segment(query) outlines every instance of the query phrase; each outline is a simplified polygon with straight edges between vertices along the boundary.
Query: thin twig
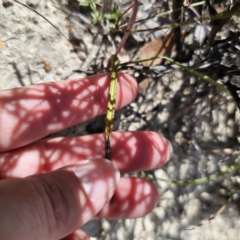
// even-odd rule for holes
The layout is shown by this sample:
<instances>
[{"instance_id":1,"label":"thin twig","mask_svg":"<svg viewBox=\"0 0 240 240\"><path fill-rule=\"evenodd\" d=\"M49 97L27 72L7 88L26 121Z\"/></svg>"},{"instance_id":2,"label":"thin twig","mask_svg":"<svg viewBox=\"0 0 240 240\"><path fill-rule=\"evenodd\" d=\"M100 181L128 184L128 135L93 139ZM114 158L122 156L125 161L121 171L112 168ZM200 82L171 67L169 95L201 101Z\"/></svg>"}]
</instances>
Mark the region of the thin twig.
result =
<instances>
[{"instance_id":1,"label":"thin twig","mask_svg":"<svg viewBox=\"0 0 240 240\"><path fill-rule=\"evenodd\" d=\"M17 0L14 0L14 1L30 10L34 12L45 20L54 28L68 41L70 40L58 29L58 28L45 17L41 14L32 8L28 6L25 4L24 4Z\"/></svg>"},{"instance_id":2,"label":"thin twig","mask_svg":"<svg viewBox=\"0 0 240 240\"><path fill-rule=\"evenodd\" d=\"M121 41L116 51L115 55L118 55L124 45L130 34L130 31L132 28L136 19L136 17L138 10L138 0L134 0L133 12L128 25L127 30L130 30L128 31L124 34L124 36Z\"/></svg>"}]
</instances>

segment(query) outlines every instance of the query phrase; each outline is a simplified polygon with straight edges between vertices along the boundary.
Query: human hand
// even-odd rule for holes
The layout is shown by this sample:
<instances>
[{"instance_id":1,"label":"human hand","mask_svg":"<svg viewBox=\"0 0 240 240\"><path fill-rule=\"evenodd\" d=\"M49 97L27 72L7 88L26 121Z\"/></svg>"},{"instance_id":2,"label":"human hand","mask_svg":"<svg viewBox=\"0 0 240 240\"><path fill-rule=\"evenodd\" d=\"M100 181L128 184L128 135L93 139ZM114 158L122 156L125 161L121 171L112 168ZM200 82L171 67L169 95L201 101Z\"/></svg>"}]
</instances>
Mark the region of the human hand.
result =
<instances>
[{"instance_id":1,"label":"human hand","mask_svg":"<svg viewBox=\"0 0 240 240\"><path fill-rule=\"evenodd\" d=\"M100 218L117 219L142 217L151 211L155 206L158 200L158 194L155 185L146 179L138 178L119 178L119 172L124 173L152 169L160 167L166 163L170 156L170 147L168 141L158 134L150 132L113 132L111 136L111 157L114 164L104 159L105 153L105 143L104 134L96 134L78 137L62 137L38 140L49 134L95 117L106 112L108 97L109 75L105 73L79 80L57 82L1 91L0 96L0 233L0 239L35 239L88 239L87 234L77 228L93 218ZM116 107L120 108L131 102L137 94L137 84L133 78L127 74L119 73L119 80Z\"/></svg>"}]
</instances>

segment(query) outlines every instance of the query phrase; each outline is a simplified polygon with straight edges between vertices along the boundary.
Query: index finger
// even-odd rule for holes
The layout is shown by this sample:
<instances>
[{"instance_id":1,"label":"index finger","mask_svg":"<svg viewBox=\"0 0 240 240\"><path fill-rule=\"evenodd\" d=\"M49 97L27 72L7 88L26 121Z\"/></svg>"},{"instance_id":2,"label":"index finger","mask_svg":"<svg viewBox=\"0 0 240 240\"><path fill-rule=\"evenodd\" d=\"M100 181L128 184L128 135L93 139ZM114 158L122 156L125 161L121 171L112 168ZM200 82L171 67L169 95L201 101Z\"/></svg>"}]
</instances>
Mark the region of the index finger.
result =
<instances>
[{"instance_id":1,"label":"index finger","mask_svg":"<svg viewBox=\"0 0 240 240\"><path fill-rule=\"evenodd\" d=\"M50 134L93 118L106 112L108 99L108 91L110 76L108 73L104 73L76 80L54 82L46 84L41 84L20 88L1 91L0 98L0 152L2 152L26 145L41 138ZM120 108L125 106L131 102L137 96L137 84L135 79L129 75L122 73L118 73L118 88L117 93L116 108Z\"/></svg>"}]
</instances>

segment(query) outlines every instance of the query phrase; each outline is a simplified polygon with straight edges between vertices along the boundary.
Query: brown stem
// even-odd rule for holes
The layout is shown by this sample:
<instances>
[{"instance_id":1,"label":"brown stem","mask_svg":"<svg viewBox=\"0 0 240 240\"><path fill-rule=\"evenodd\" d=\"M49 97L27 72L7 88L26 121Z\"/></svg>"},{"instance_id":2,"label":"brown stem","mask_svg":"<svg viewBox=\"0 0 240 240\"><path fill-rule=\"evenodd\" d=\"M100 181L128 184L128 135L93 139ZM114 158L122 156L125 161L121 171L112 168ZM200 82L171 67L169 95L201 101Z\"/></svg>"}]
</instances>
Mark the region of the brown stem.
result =
<instances>
[{"instance_id":1,"label":"brown stem","mask_svg":"<svg viewBox=\"0 0 240 240\"><path fill-rule=\"evenodd\" d=\"M133 12L128 25L127 30L131 30L133 26L136 19L136 17L138 10L138 0L134 0L133 11ZM124 45L130 34L130 31L129 31L125 33L124 36L121 41L116 51L115 55L118 55Z\"/></svg>"},{"instance_id":2,"label":"brown stem","mask_svg":"<svg viewBox=\"0 0 240 240\"><path fill-rule=\"evenodd\" d=\"M130 5L121 15L118 19L116 25L118 30L118 28L119 22L122 17L132 8L133 8L134 3ZM126 23L126 25L127 25L127 24Z\"/></svg>"},{"instance_id":3,"label":"brown stem","mask_svg":"<svg viewBox=\"0 0 240 240\"><path fill-rule=\"evenodd\" d=\"M180 50L182 45L181 40L181 27L180 25L181 21L181 17L182 11L177 11L179 12L174 11L176 12L172 12L172 17L173 23L175 23L179 24L179 27L176 27L173 32L174 36L174 40L176 44L177 51L179 51ZM172 3L172 9L178 9L182 7L183 5L183 0L173 0Z\"/></svg>"}]
</instances>

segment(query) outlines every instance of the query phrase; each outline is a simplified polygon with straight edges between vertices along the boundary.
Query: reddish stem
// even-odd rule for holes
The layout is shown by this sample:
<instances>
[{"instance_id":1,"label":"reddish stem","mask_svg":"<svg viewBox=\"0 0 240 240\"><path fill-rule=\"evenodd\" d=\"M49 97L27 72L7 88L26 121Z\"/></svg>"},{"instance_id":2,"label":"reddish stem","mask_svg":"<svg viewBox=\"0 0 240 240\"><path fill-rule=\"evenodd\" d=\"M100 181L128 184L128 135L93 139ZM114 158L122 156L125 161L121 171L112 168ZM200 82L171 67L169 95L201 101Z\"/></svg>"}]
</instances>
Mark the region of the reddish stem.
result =
<instances>
[{"instance_id":1,"label":"reddish stem","mask_svg":"<svg viewBox=\"0 0 240 240\"><path fill-rule=\"evenodd\" d=\"M133 11L133 12L128 25L127 30L131 30L133 26L136 19L137 14L138 10L138 0L134 0ZM124 45L130 34L130 31L126 31L128 32L125 32L124 36L121 41L116 51L115 55L118 55L120 51Z\"/></svg>"}]
</instances>

